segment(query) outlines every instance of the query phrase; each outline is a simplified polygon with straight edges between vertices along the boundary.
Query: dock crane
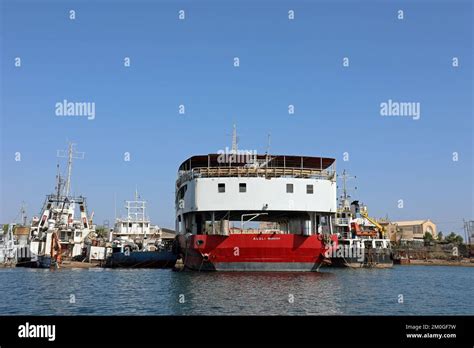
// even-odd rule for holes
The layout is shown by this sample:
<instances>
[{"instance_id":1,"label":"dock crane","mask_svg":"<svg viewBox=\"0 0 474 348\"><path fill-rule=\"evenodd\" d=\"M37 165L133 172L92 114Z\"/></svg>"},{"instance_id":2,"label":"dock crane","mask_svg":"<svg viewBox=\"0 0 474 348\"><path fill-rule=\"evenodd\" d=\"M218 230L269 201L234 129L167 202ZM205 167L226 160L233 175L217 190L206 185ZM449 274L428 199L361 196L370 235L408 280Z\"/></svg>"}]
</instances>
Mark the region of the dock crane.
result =
<instances>
[{"instance_id":1,"label":"dock crane","mask_svg":"<svg viewBox=\"0 0 474 348\"><path fill-rule=\"evenodd\" d=\"M366 206L362 206L360 209L360 215L364 218L366 219L373 224L374 224L378 231L380 232L382 240L384 237L385 239L385 228L374 219L368 216L368 210Z\"/></svg>"}]
</instances>

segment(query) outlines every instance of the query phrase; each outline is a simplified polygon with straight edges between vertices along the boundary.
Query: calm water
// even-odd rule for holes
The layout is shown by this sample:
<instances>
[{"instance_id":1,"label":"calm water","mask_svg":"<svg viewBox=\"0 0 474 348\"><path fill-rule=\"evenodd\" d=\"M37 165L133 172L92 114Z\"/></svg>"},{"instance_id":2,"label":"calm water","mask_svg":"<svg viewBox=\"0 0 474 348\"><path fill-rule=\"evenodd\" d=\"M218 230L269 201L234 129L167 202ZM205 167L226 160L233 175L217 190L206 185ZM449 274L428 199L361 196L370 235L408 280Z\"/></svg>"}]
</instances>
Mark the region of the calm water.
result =
<instances>
[{"instance_id":1,"label":"calm water","mask_svg":"<svg viewBox=\"0 0 474 348\"><path fill-rule=\"evenodd\" d=\"M167 270L62 269L56 270L20 269L0 269L0 315L187 315L191 314L202 315L220 314L227 315L276 315L289 314L293 315L390 314L396 315L413 314L423 315L464 314L474 314L474 299L472 291L474 284L474 268L430 266L397 266L389 270L326 269L320 273L212 273L174 272ZM398 303L399 295L403 295L403 303ZM71 295L75 296L75 303L70 303Z\"/></svg>"}]
</instances>

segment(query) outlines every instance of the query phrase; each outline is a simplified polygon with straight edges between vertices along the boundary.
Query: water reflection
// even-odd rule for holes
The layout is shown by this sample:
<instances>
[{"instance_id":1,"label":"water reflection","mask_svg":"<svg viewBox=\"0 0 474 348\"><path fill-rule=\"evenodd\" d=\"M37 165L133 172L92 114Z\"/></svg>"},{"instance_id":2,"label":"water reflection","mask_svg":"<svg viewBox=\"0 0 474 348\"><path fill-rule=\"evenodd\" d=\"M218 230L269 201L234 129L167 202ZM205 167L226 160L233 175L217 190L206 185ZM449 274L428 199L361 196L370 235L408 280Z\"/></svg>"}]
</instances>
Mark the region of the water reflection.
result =
<instances>
[{"instance_id":1,"label":"water reflection","mask_svg":"<svg viewBox=\"0 0 474 348\"><path fill-rule=\"evenodd\" d=\"M173 272L169 270L159 270L61 269L52 271L41 269L0 269L0 315L220 315L329 315L370 314L374 315L401 314L474 314L474 306L470 285L474 284L474 268L454 267L399 266L388 270L364 269L360 270L344 269L325 269L322 273L223 272L209 273L187 272ZM398 303L399 295L403 295L403 303Z\"/></svg>"},{"instance_id":2,"label":"water reflection","mask_svg":"<svg viewBox=\"0 0 474 348\"><path fill-rule=\"evenodd\" d=\"M181 287L174 289L175 298L179 296L178 289L186 298L185 303L175 302L174 311L181 314L191 313L196 314L207 314L211 311L216 314L229 315L233 314L272 315L290 314L294 315L341 314L340 303L337 298L341 288L336 276L330 273L289 273L249 272L193 273L187 272L183 274L173 274L180 279Z\"/></svg>"}]
</instances>

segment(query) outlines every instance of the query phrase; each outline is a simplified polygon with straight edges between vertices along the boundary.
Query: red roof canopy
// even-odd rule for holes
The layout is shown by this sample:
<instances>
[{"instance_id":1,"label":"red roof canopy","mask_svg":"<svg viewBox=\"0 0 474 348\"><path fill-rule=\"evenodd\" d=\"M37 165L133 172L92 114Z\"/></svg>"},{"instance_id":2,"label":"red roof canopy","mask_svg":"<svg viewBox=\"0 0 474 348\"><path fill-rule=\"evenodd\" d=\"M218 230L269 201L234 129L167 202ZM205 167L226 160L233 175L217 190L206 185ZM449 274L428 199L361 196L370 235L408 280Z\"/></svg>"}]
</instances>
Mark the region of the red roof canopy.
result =
<instances>
[{"instance_id":1,"label":"red roof canopy","mask_svg":"<svg viewBox=\"0 0 474 348\"><path fill-rule=\"evenodd\" d=\"M180 165L179 170L191 170L192 168L203 167L238 167L244 166L247 162L244 154L238 153L234 161L231 157L232 153L227 154L220 154L198 155L190 157ZM266 167L306 168L311 169L325 169L331 166L336 160L332 158L286 155L268 155L271 159ZM256 155L258 161L264 161L268 156L264 154L262 155ZM253 158L255 155L251 154L249 158Z\"/></svg>"}]
</instances>

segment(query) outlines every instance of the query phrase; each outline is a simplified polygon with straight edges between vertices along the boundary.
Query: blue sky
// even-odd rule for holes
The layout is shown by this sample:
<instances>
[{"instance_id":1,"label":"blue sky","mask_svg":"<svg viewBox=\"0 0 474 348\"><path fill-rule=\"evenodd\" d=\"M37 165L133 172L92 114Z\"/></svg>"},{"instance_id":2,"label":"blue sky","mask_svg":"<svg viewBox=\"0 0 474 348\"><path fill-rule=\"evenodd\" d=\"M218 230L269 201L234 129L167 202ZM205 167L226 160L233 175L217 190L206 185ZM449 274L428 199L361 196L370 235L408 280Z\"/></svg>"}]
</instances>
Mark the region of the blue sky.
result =
<instances>
[{"instance_id":1,"label":"blue sky","mask_svg":"<svg viewBox=\"0 0 474 348\"><path fill-rule=\"evenodd\" d=\"M16 217L22 201L26 202L30 216L38 214L45 195L53 190L57 163L56 150L65 148L68 140L73 140L86 159L75 162L72 191L85 195L98 223L114 219L114 193L120 208L122 201L132 197L136 186L148 201L153 222L166 227L174 227L174 184L178 165L190 155L211 153L230 145L232 123L237 124L241 149L266 151L267 134L271 132L271 153L336 157L338 170L346 169L358 178L351 183L358 188L353 196L368 204L370 215L394 219L433 219L442 231L462 231L462 219L473 219L473 104L472 36L473 8L469 1L261 1L2 1L1 6L1 193L0 222L8 222ZM93 121L83 117L56 117L54 104L63 100L96 102L96 116ZM421 119L380 116L380 103L390 100L403 102L420 102ZM131 152L131 162L123 161L123 152ZM131 57L131 67L123 67L124 57ZM180 103L186 106L186 115L177 113ZM233 67L233 57L240 57L240 68ZM295 115L288 115L288 104L295 105ZM186 20L178 20L178 12L185 9ZM343 56L350 59L350 67L342 67ZM69 20L69 10L76 10L76 20ZM452 67L452 57L459 57L459 67ZM295 10L295 20L288 20L289 9ZM397 19L398 9L404 10L404 20ZM21 57L22 67L15 67L15 57ZM349 161L343 162L343 152L349 152ZM15 161L15 152L21 152L21 161ZM398 208L398 199L404 199L404 208ZM453 152L458 152L459 160L453 162Z\"/></svg>"}]
</instances>

